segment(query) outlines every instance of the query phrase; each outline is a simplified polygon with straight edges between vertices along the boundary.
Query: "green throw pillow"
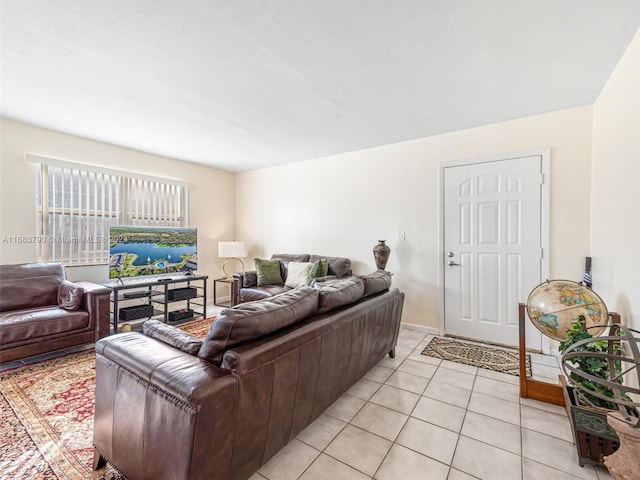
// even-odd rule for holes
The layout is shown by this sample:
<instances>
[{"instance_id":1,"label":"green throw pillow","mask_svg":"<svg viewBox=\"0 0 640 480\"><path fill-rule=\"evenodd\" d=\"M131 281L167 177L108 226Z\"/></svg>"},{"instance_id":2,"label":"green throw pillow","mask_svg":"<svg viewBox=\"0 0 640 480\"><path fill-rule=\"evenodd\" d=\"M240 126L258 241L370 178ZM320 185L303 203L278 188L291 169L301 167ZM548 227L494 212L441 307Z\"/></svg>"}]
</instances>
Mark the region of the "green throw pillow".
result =
<instances>
[{"instance_id":1,"label":"green throw pillow","mask_svg":"<svg viewBox=\"0 0 640 480\"><path fill-rule=\"evenodd\" d=\"M281 275L280 264L280 260L268 260L256 258L255 257L254 262L256 270L257 280L257 286L280 284L284 283Z\"/></svg>"},{"instance_id":2,"label":"green throw pillow","mask_svg":"<svg viewBox=\"0 0 640 480\"><path fill-rule=\"evenodd\" d=\"M322 259L315 262L312 266L309 272L307 279L307 285L310 285L315 278L326 276L328 273L328 263L327 259Z\"/></svg>"}]
</instances>

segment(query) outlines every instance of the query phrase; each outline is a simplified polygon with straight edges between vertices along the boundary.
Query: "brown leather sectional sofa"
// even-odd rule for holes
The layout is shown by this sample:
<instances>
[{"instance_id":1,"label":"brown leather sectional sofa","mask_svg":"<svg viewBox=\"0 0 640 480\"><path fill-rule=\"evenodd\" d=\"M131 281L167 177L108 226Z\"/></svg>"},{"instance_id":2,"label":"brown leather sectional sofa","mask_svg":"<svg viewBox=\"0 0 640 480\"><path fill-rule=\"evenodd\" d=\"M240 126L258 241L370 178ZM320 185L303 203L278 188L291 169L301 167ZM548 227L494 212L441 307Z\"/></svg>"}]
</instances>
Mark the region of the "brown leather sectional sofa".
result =
<instances>
[{"instance_id":1,"label":"brown leather sectional sofa","mask_svg":"<svg viewBox=\"0 0 640 480\"><path fill-rule=\"evenodd\" d=\"M173 327L154 321L145 322L143 333L116 334L101 340L96 344L96 404L94 428L95 468L107 459L130 480L228 480L246 480L387 354L392 355L397 341L405 294L390 286L391 278L387 272L377 272L371 275L341 279L317 289L303 286L269 299L241 304L220 312L203 342Z\"/></svg>"},{"instance_id":2,"label":"brown leather sectional sofa","mask_svg":"<svg viewBox=\"0 0 640 480\"><path fill-rule=\"evenodd\" d=\"M264 285L258 286L256 271L246 271L233 275L237 287L235 290L236 297L233 303L235 305L240 303L264 299L291 290L291 288L283 284ZM280 260L280 266L282 279L286 282L289 262L306 262L313 263L322 259L327 259L328 263L328 274L324 279L342 278L351 275L351 260L343 257L330 257L312 254L272 254L271 260Z\"/></svg>"},{"instance_id":3,"label":"brown leather sectional sofa","mask_svg":"<svg viewBox=\"0 0 640 480\"><path fill-rule=\"evenodd\" d=\"M0 363L3 363L78 345L92 343L109 334L110 320L109 301L110 289L88 282L71 283L66 280L64 268L61 263L31 263L33 264L0 265Z\"/></svg>"}]
</instances>

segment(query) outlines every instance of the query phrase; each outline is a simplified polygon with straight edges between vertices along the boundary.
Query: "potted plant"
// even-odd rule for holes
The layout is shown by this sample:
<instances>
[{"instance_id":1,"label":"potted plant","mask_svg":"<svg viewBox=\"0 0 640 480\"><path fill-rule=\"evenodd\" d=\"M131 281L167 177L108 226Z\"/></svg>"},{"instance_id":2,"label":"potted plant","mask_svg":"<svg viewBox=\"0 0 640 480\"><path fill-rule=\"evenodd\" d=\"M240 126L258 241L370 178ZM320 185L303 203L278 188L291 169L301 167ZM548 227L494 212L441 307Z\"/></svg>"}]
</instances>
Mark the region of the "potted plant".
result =
<instances>
[{"instance_id":1,"label":"potted plant","mask_svg":"<svg viewBox=\"0 0 640 480\"><path fill-rule=\"evenodd\" d=\"M575 388L567 384L563 375L560 379L564 387L565 402L581 467L586 463L603 464L605 456L612 454L619 446L619 439L614 429L607 423L607 415L610 411L618 409L615 403L604 398L614 398L614 393L605 383L610 382L622 383L620 361L613 361L615 375L611 375L607 359L604 355L608 352L609 344L606 340L595 340L573 347L577 343L593 337L585 327L584 317L580 316L571 326L567 333L566 339L560 343L559 349L563 356L563 363L567 362L564 355L571 350L572 354L570 361L573 368L604 381L598 382L571 372L569 376L572 382L583 388ZM621 355L623 351L620 345L614 342L611 346L613 355ZM588 392L595 392L598 396L593 395ZM578 355L586 352L585 356Z\"/></svg>"}]
</instances>

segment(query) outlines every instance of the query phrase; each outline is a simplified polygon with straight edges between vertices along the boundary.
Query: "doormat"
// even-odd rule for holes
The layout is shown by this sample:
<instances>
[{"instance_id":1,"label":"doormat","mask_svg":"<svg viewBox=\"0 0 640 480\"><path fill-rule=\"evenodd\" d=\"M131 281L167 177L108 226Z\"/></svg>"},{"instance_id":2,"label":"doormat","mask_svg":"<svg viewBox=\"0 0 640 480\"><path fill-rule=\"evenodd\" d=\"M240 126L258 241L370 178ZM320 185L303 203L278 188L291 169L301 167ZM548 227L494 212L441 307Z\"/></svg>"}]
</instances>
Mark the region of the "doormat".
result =
<instances>
[{"instance_id":1,"label":"doormat","mask_svg":"<svg viewBox=\"0 0 640 480\"><path fill-rule=\"evenodd\" d=\"M92 468L93 452L93 425L95 401L95 352L92 348L78 353L71 353L20 367L0 373L0 479L25 480L127 480L110 463L95 472ZM177 327L202 339L211 325L213 317L183 324Z\"/></svg>"},{"instance_id":2,"label":"doormat","mask_svg":"<svg viewBox=\"0 0 640 480\"><path fill-rule=\"evenodd\" d=\"M508 350L476 344L468 343L445 338L434 337L420 354L487 369L512 375L519 376L519 352L515 350ZM531 360L530 355L526 355L526 361L527 375L531 377Z\"/></svg>"}]
</instances>

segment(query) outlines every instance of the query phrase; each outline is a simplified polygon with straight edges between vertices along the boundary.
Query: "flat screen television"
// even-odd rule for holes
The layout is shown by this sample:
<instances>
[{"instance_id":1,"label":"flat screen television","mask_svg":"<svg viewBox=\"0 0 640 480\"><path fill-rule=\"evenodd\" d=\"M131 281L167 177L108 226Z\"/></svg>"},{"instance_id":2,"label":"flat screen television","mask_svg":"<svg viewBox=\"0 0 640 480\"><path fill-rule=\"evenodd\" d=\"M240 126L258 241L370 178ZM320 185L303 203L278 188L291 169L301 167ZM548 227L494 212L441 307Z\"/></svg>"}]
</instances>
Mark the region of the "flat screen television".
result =
<instances>
[{"instance_id":1,"label":"flat screen television","mask_svg":"<svg viewBox=\"0 0 640 480\"><path fill-rule=\"evenodd\" d=\"M113 226L110 229L110 245L109 278L133 277L177 273L189 274L197 268L197 228L172 227Z\"/></svg>"}]
</instances>

